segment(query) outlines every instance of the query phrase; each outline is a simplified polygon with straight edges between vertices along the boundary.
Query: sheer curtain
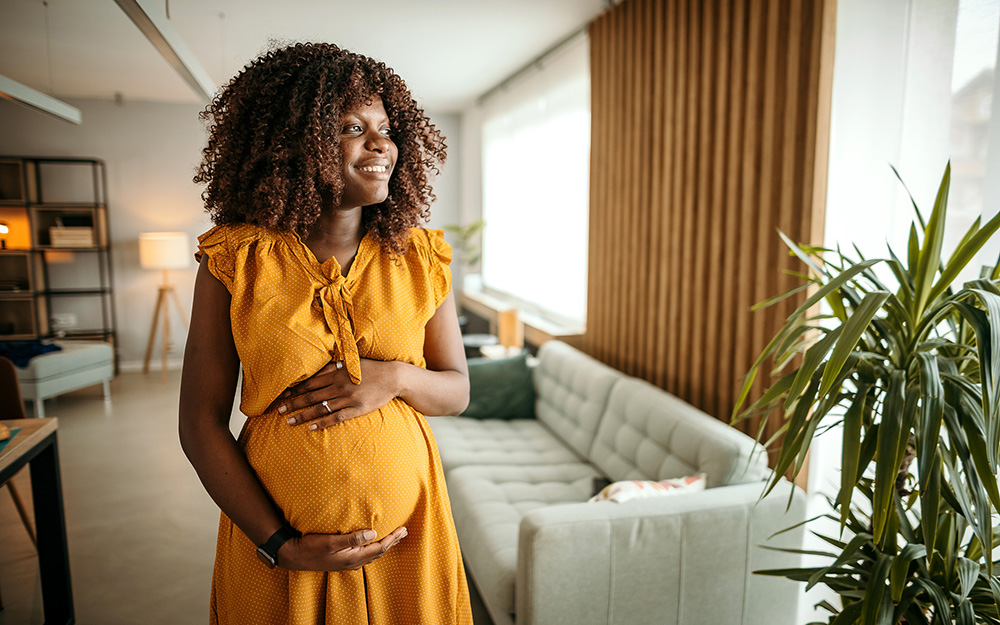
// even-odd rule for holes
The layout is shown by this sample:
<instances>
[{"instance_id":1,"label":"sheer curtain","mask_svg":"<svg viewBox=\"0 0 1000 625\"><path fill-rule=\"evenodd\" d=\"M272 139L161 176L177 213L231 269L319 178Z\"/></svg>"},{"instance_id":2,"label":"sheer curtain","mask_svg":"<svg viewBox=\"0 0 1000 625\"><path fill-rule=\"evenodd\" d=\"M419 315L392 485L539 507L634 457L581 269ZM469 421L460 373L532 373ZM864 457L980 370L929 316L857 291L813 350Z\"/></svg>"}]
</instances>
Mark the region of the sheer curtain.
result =
<instances>
[{"instance_id":1,"label":"sheer curtain","mask_svg":"<svg viewBox=\"0 0 1000 625\"><path fill-rule=\"evenodd\" d=\"M485 288L509 296L543 312L578 325L585 322L590 130L590 104L587 38L582 35L545 61L544 67L492 97L484 106L484 120L482 128L483 214L486 224L483 234L482 279Z\"/></svg>"},{"instance_id":2,"label":"sheer curtain","mask_svg":"<svg viewBox=\"0 0 1000 625\"><path fill-rule=\"evenodd\" d=\"M1000 119L993 86L1000 26L1000 0L909 0L905 2L872 2L868 0L838 0L838 11L831 125L831 140L825 247L840 247L853 257L855 244L868 258L887 258L887 243L898 254L905 254L908 229L915 215L906 193L889 168L895 165L925 217L929 216L946 163L951 160L952 181L942 258L947 259L973 220L981 215L985 223L1000 207L1000 125L990 118ZM811 515L827 511L822 496L837 493L841 460L840 432L820 437L811 452L809 482ZM810 607L831 594L817 585L803 602L803 621L827 614ZM997 246L980 253L959 279L978 277L980 266L997 262ZM836 524L819 530L837 532Z\"/></svg>"}]
</instances>

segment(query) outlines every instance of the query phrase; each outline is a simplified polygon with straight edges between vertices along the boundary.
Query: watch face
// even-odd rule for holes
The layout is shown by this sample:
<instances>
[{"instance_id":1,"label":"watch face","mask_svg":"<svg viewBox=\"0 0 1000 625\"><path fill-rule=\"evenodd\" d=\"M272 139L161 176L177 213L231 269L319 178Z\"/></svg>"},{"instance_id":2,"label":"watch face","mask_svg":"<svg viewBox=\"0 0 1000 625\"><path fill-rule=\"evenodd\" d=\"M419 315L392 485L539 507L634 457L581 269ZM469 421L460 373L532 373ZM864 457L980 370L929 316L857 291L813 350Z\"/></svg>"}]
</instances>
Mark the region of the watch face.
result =
<instances>
[{"instance_id":1,"label":"watch face","mask_svg":"<svg viewBox=\"0 0 1000 625\"><path fill-rule=\"evenodd\" d=\"M261 547L258 547L256 551L257 556L259 560L269 568L271 569L275 568L276 564L276 560Z\"/></svg>"}]
</instances>

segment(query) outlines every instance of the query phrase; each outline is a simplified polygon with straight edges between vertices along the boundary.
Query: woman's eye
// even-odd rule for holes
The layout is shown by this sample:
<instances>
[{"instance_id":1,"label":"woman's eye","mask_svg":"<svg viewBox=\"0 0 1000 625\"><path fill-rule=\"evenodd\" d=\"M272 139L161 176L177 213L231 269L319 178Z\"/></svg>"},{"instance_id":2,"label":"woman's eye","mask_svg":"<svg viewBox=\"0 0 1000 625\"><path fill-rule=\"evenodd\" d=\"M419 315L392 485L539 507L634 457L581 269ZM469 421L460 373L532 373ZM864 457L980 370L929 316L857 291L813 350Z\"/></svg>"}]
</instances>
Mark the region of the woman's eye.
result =
<instances>
[{"instance_id":1,"label":"woman's eye","mask_svg":"<svg viewBox=\"0 0 1000 625\"><path fill-rule=\"evenodd\" d=\"M388 128L384 128L380 130L380 132L383 136L390 137L392 136L392 130Z\"/></svg>"},{"instance_id":2,"label":"woman's eye","mask_svg":"<svg viewBox=\"0 0 1000 625\"><path fill-rule=\"evenodd\" d=\"M354 133L361 132L361 126L357 124L351 124L345 126L343 130L344 133Z\"/></svg>"}]
</instances>

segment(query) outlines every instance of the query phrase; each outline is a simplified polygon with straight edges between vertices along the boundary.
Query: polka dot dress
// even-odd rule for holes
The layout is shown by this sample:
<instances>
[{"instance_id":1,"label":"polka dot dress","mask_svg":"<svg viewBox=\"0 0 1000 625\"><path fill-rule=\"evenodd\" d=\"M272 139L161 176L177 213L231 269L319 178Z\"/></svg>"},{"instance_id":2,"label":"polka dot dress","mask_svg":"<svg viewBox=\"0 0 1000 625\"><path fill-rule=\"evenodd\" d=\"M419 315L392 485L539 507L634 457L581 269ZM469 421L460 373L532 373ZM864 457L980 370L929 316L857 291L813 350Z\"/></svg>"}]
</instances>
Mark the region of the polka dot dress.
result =
<instances>
[{"instance_id":1,"label":"polka dot dress","mask_svg":"<svg viewBox=\"0 0 1000 625\"><path fill-rule=\"evenodd\" d=\"M334 257L320 264L298 236L246 225L217 226L198 239L211 271L232 294L231 317L234 339L244 371L241 410L250 417L239 439L259 479L292 526L304 533L346 533L371 527L382 537L405 524L409 535L379 559L360 570L331 573L269 569L257 560L253 543L223 514L221 519L213 581L210 622L214 624L433 624L472 623L466 581L436 444L424 416L398 398L374 412L321 431L286 425L286 416L267 409L284 389L305 379L333 359L343 360L353 380L360 381L360 358L402 361L426 367L423 355L424 327L449 292L451 250L440 231L410 230L408 252L393 259L365 235L346 278Z\"/></svg>"}]
</instances>

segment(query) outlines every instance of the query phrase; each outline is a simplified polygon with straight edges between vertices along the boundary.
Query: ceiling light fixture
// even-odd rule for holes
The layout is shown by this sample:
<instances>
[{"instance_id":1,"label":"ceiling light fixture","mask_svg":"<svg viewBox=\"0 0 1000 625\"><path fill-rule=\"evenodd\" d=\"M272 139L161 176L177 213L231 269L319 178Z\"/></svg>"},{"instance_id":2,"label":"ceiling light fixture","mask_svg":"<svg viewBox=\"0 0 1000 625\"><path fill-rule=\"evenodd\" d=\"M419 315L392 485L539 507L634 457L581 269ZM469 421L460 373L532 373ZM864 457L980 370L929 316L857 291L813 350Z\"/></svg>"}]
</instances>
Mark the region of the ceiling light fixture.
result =
<instances>
[{"instance_id":1,"label":"ceiling light fixture","mask_svg":"<svg viewBox=\"0 0 1000 625\"><path fill-rule=\"evenodd\" d=\"M119 6L188 85L194 90L196 94L207 102L212 101L216 87L211 78L169 22L144 6L140 0L114 0Z\"/></svg>"},{"instance_id":2,"label":"ceiling light fixture","mask_svg":"<svg viewBox=\"0 0 1000 625\"><path fill-rule=\"evenodd\" d=\"M61 101L0 74L0 97L77 124L82 124L82 115L80 110Z\"/></svg>"}]
</instances>

